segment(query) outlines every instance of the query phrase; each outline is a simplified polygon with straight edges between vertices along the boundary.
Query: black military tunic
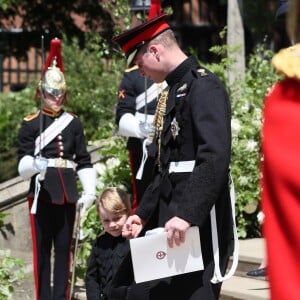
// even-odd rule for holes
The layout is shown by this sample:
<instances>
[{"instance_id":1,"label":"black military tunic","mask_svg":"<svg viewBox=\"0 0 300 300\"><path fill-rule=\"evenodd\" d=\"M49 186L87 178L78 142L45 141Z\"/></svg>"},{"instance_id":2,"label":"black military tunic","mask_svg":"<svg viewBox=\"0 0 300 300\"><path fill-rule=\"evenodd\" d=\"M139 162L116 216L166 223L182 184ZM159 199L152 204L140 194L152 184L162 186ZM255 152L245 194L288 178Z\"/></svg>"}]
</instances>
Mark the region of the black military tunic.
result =
<instances>
[{"instance_id":1,"label":"black military tunic","mask_svg":"<svg viewBox=\"0 0 300 300\"><path fill-rule=\"evenodd\" d=\"M116 124L118 124L122 116L127 113L136 114L136 112L144 114L146 110L148 116L154 115L157 101L158 93L156 86L154 82L141 76L137 67L136 66L125 71L118 90L118 102L116 112ZM134 210L140 201L145 190L150 182L153 174L154 162L153 158L149 157L144 168L144 172L141 180L136 180L136 175L141 164L143 152L142 147L143 139L133 137L129 137L127 141L127 148L129 152L130 165L132 174L133 192L134 199L133 208ZM137 97L140 97L140 103L137 103ZM145 96L147 99L147 104L145 109ZM150 93L150 88L153 92L155 88L155 92Z\"/></svg>"},{"instance_id":2,"label":"black military tunic","mask_svg":"<svg viewBox=\"0 0 300 300\"><path fill-rule=\"evenodd\" d=\"M32 230L34 273L36 285L36 291L37 299L49 300L68 299L68 280L70 265L70 251L76 207L76 202L78 198L76 171L85 168L92 168L90 156L87 150L82 125L79 119L74 115L72 121L52 140L42 149L41 155L48 159L56 159L60 158L76 162L76 170L72 168L48 167L44 181L40 181L41 187L39 194L36 214L30 214L31 228ZM19 147L19 159L21 159L26 155L34 156L35 148L35 140L40 134L40 117L39 112L35 114L27 117L22 122L18 137ZM44 108L42 120L42 127L44 131L59 118L63 111L58 112L57 114ZM54 276L53 299L50 292L51 268L50 263L52 242L55 250ZM31 208L35 191L35 176L32 176L28 198L29 202L29 208Z\"/></svg>"},{"instance_id":3,"label":"black military tunic","mask_svg":"<svg viewBox=\"0 0 300 300\"><path fill-rule=\"evenodd\" d=\"M174 300L201 299L217 299L220 291L220 284L214 285L210 283L214 269L210 215L211 208L215 205L220 253L220 264L221 272L225 271L228 259L232 253L233 241L232 217L228 181L231 146L230 103L226 91L216 76L207 70L199 66L194 57L190 57L167 76L166 80L170 88L167 101L163 129L160 136L160 147L157 147L157 139L149 148L149 152L157 153L159 160L153 182L145 192L141 203L136 212L142 219L147 220L156 212L160 216L156 227L164 227L166 222L175 215L199 227L202 251L205 269L206 270L144 283L144 290L149 290L148 296L142 299L170 299ZM190 172L169 172L170 162L186 162L195 160L195 168ZM138 299L137 295L131 299Z\"/></svg>"}]
</instances>

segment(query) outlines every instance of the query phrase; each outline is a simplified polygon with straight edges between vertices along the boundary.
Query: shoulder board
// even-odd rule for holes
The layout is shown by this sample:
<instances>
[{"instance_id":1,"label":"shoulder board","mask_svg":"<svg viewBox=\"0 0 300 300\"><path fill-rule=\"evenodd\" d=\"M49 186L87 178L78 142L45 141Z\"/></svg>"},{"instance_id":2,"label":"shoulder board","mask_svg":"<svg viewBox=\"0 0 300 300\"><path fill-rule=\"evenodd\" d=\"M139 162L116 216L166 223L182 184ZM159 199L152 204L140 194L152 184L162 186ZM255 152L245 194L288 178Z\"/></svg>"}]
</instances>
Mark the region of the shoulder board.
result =
<instances>
[{"instance_id":1,"label":"shoulder board","mask_svg":"<svg viewBox=\"0 0 300 300\"><path fill-rule=\"evenodd\" d=\"M34 119L39 116L39 111L36 112L36 113L29 115L24 118L25 121L29 121Z\"/></svg>"},{"instance_id":2,"label":"shoulder board","mask_svg":"<svg viewBox=\"0 0 300 300\"><path fill-rule=\"evenodd\" d=\"M124 71L127 73L138 69L138 66L136 65L132 66L134 67L128 68Z\"/></svg>"}]
</instances>

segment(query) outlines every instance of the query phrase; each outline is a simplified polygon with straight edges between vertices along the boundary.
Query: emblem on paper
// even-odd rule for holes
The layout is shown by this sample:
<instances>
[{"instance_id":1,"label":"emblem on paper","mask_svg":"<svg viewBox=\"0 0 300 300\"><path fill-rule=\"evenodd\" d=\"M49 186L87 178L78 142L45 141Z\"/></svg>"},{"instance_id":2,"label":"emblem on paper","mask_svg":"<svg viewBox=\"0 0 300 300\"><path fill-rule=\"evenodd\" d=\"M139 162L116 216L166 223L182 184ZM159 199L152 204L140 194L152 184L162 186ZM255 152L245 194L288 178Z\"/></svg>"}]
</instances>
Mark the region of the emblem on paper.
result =
<instances>
[{"instance_id":1,"label":"emblem on paper","mask_svg":"<svg viewBox=\"0 0 300 300\"><path fill-rule=\"evenodd\" d=\"M158 251L156 254L156 258L160 260L165 258L167 254L165 253L167 252L162 251Z\"/></svg>"}]
</instances>

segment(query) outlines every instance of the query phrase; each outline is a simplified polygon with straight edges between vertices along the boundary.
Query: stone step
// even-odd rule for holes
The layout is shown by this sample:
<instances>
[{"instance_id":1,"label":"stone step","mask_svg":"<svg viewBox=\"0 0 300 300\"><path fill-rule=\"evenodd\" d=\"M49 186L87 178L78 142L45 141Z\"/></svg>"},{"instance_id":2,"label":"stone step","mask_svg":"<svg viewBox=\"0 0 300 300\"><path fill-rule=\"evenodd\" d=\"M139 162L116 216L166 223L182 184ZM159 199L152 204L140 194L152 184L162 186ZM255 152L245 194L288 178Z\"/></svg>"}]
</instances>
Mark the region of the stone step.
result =
<instances>
[{"instance_id":1,"label":"stone step","mask_svg":"<svg viewBox=\"0 0 300 300\"><path fill-rule=\"evenodd\" d=\"M252 278L247 276L246 273L251 270L258 268L263 260L265 251L264 239L261 238L242 240L239 241L239 261L237 269L234 276L229 279L223 283L222 287L220 300L265 300L269 299L269 287L268 282L266 277L258 277Z\"/></svg>"},{"instance_id":2,"label":"stone step","mask_svg":"<svg viewBox=\"0 0 300 300\"><path fill-rule=\"evenodd\" d=\"M260 280L249 278L242 277L238 276L233 276L228 280L223 282L220 300L265 300L269 299L269 286L267 280Z\"/></svg>"}]
</instances>

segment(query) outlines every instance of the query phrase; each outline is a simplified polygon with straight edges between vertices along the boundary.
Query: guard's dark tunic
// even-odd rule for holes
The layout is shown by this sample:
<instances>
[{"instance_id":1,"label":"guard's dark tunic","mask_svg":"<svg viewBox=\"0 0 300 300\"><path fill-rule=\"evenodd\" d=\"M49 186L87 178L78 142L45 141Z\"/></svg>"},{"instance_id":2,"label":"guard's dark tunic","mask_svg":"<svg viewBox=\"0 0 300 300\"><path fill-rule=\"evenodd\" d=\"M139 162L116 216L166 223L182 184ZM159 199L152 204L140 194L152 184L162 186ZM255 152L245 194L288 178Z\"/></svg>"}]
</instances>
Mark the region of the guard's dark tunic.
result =
<instances>
[{"instance_id":1,"label":"guard's dark tunic","mask_svg":"<svg viewBox=\"0 0 300 300\"><path fill-rule=\"evenodd\" d=\"M42 156L46 158L59 158L59 157L73 161L77 164L76 170L92 167L89 153L88 153L82 125L78 117L75 116L68 126L60 133L41 151ZM65 201L69 203L75 203L78 199L76 172L70 168L57 168L51 167L47 169L45 180L41 184L41 190L39 196L40 200L57 204L63 204ZM18 137L19 147L18 153L19 155L19 160L26 155L34 156L35 144L35 140L40 134L40 123L39 113L25 118L22 122ZM49 115L47 112L43 114L43 130L50 126L63 112L62 110L58 115L54 116ZM34 176L31 181L30 190L30 194L33 195L34 191Z\"/></svg>"},{"instance_id":2,"label":"guard's dark tunic","mask_svg":"<svg viewBox=\"0 0 300 300\"><path fill-rule=\"evenodd\" d=\"M144 290L150 290L142 300L151 299L155 300L160 299L185 300L190 299L218 299L221 285L214 285L210 283L213 273L214 266L211 235L210 210L215 204L216 210L220 255L220 269L224 273L228 259L232 252L233 240L232 219L228 180L231 146L230 103L226 91L216 76L207 70L199 66L195 58L190 57L167 76L166 80L170 88L165 115L161 141L160 160L160 169L157 165L155 178L145 193L141 203L136 212L142 219L147 220L158 211L158 220L157 227L164 227L166 221L175 215L199 227L205 270L145 283ZM187 161L195 160L195 167L191 173L168 173L170 162ZM154 142L150 147L148 151L157 152L157 146ZM130 299L138 299L137 295Z\"/></svg>"},{"instance_id":3,"label":"guard's dark tunic","mask_svg":"<svg viewBox=\"0 0 300 300\"><path fill-rule=\"evenodd\" d=\"M136 112L143 113L145 112L145 104L137 108L136 101L136 97L144 93L148 88L154 84L152 80L146 79L139 74L139 70L135 67L125 71L121 82L118 89L118 102L116 112L116 124L118 124L122 116L126 113L130 113L134 115ZM128 150L134 150L139 149L141 152L142 140L138 138L129 137L127 142L127 146ZM157 101L157 99L148 99L147 106L146 110L149 115L154 115Z\"/></svg>"},{"instance_id":4,"label":"guard's dark tunic","mask_svg":"<svg viewBox=\"0 0 300 300\"><path fill-rule=\"evenodd\" d=\"M147 104L145 109L145 93L151 86L153 89L154 82L141 76L137 67L125 70L123 78L119 86L118 93L118 102L116 110L116 124L118 124L122 116L127 113L130 113L134 115L138 112L144 114L146 109L147 115L154 115L157 101L157 97L147 95ZM129 158L132 176L133 202L133 210L135 210L142 197L143 194L149 183L152 178L154 165L154 159L150 157L147 160L141 180L136 180L136 175L141 164L143 152L142 147L143 140L135 137L129 137L127 141L127 148L129 151ZM141 105L138 105L136 100L138 96L143 96L141 100Z\"/></svg>"},{"instance_id":5,"label":"guard's dark tunic","mask_svg":"<svg viewBox=\"0 0 300 300\"><path fill-rule=\"evenodd\" d=\"M75 204L78 199L78 195L76 173L80 169L92 167L90 156L87 150L84 135L82 124L78 118L74 116L70 123L41 151L41 155L46 158L61 158L71 160L77 164L76 171L72 168L62 168L48 167L44 181L41 181L41 189L39 194L36 215L30 214L33 248L33 259L36 295L37 299L48 300L64 300L68 299L69 287L68 280L70 265L71 244L76 207ZM26 117L22 122L18 137L19 147L19 160L26 155L34 156L35 144L35 140L40 134L40 120L39 113ZM44 108L42 122L43 120L43 130L49 127L64 112L62 111L56 115ZM35 176L32 176L28 198L29 202L29 208L31 208L35 189ZM51 294L51 255L52 243L55 251L55 255L53 275L53 297Z\"/></svg>"},{"instance_id":6,"label":"guard's dark tunic","mask_svg":"<svg viewBox=\"0 0 300 300\"><path fill-rule=\"evenodd\" d=\"M128 253L129 249L129 242L125 238L112 236L105 232L104 234L99 236L94 243L89 260L85 279L87 300L93 300L106 299L108 300L125 299L127 294L127 286L115 288L112 285L112 279L116 274L121 263L124 258Z\"/></svg>"}]
</instances>

